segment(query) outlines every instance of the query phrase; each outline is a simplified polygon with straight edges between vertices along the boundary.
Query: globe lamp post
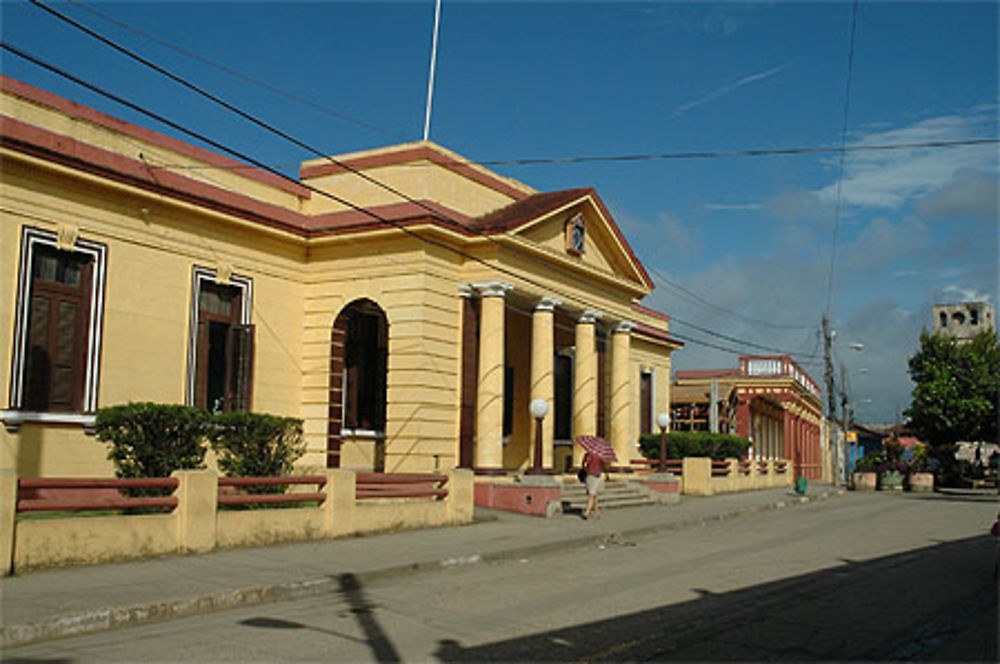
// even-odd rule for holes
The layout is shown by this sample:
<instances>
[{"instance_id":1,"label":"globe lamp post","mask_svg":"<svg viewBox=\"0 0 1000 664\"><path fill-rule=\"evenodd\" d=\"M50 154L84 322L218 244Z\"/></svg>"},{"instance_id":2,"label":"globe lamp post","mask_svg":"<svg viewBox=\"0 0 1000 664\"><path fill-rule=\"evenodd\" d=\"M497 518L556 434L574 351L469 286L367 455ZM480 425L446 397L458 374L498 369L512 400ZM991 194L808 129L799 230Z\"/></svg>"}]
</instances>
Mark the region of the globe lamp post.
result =
<instances>
[{"instance_id":1,"label":"globe lamp post","mask_svg":"<svg viewBox=\"0 0 1000 664\"><path fill-rule=\"evenodd\" d=\"M549 409L548 403L545 399L537 398L532 400L529 406L530 413L535 420L535 440L534 461L533 466L528 472L528 474L540 475L544 473L542 457L543 433L543 421L547 414Z\"/></svg>"},{"instance_id":2,"label":"globe lamp post","mask_svg":"<svg viewBox=\"0 0 1000 664\"><path fill-rule=\"evenodd\" d=\"M656 416L656 422L660 429L660 453L659 458L660 462L659 466L660 472L665 472L666 468L666 431L670 423L669 413L661 412Z\"/></svg>"}]
</instances>

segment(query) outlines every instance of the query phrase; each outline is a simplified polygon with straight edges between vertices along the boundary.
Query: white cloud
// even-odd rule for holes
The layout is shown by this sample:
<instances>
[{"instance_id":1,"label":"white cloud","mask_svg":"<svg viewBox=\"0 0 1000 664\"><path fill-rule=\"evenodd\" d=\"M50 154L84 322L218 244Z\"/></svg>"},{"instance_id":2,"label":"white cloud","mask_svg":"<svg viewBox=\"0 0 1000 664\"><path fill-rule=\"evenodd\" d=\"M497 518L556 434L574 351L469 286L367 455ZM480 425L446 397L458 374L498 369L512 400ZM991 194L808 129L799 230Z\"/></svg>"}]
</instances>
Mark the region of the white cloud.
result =
<instances>
[{"instance_id":1,"label":"white cloud","mask_svg":"<svg viewBox=\"0 0 1000 664\"><path fill-rule=\"evenodd\" d=\"M966 288L955 285L949 285L942 288L942 294L959 302L987 302L991 301L991 296L987 293L981 292L973 288Z\"/></svg>"},{"instance_id":2,"label":"white cloud","mask_svg":"<svg viewBox=\"0 0 1000 664\"><path fill-rule=\"evenodd\" d=\"M841 200L848 205L889 210L899 208L914 200L940 190L953 181L960 172L967 171L996 174L999 170L996 144L941 148L918 148L887 151L857 151L846 154ZM966 113L930 118L902 128L870 133L852 142L852 146L871 146L885 144L903 144L962 140L996 135L996 107L978 107ZM831 204L836 199L837 183L833 182L815 193L822 200Z\"/></svg>"},{"instance_id":3,"label":"white cloud","mask_svg":"<svg viewBox=\"0 0 1000 664\"><path fill-rule=\"evenodd\" d=\"M730 84L720 87L705 95L693 101L686 103L675 110L674 115L678 116L693 108L700 106L711 101L719 98L743 86L769 78L780 72L784 67L784 65L745 76Z\"/></svg>"},{"instance_id":4,"label":"white cloud","mask_svg":"<svg viewBox=\"0 0 1000 664\"><path fill-rule=\"evenodd\" d=\"M681 219L670 213L660 213L659 218L659 223L656 229L662 239L663 244L672 248L675 252L687 253L701 249L696 237L691 233Z\"/></svg>"},{"instance_id":5,"label":"white cloud","mask_svg":"<svg viewBox=\"0 0 1000 664\"><path fill-rule=\"evenodd\" d=\"M946 219L957 219L968 218L996 222L999 216L1000 200L997 175L964 169L956 173L952 182L939 191L921 200L918 208L921 214L927 217Z\"/></svg>"},{"instance_id":6,"label":"white cloud","mask_svg":"<svg viewBox=\"0 0 1000 664\"><path fill-rule=\"evenodd\" d=\"M755 203L725 204L726 203L707 203L703 206L705 210L720 211L746 211L759 210L762 205Z\"/></svg>"}]
</instances>

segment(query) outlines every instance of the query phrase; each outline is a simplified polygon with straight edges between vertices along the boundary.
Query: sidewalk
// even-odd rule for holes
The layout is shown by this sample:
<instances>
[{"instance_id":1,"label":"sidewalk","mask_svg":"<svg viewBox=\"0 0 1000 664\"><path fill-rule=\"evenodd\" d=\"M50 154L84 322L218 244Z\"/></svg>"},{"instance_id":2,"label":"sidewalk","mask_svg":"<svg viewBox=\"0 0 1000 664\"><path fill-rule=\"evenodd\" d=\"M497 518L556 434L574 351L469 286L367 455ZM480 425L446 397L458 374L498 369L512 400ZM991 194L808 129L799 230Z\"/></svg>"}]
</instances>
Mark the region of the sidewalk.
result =
<instances>
[{"instance_id":1,"label":"sidewalk","mask_svg":"<svg viewBox=\"0 0 1000 664\"><path fill-rule=\"evenodd\" d=\"M788 507L843 494L843 490L820 484L810 486L807 496L797 496L785 488L705 497L683 497L680 504L606 510L602 519L585 521L571 514L547 519L493 511L477 512L477 522L467 526L409 531L345 539L316 541L258 548L238 549L191 556L174 556L134 562L42 571L3 579L0 600L0 646L11 646L228 608L277 601L340 590L342 578L351 577L361 584L386 577L426 572L455 565L505 560L595 544L614 538L638 537Z\"/></svg>"}]
</instances>

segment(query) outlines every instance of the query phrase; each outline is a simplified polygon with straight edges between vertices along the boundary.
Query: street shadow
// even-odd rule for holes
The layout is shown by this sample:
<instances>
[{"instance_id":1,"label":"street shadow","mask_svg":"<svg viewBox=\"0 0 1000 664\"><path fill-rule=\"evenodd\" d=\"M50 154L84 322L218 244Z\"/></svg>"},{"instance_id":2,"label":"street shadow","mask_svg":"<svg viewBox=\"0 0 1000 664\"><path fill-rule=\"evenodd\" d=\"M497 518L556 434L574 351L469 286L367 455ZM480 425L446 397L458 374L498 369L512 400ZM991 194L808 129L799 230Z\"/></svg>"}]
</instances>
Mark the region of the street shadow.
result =
<instances>
[{"instance_id":1,"label":"street shadow","mask_svg":"<svg viewBox=\"0 0 1000 664\"><path fill-rule=\"evenodd\" d=\"M360 581L354 574L348 573L339 576L340 590L350 605L350 610L354 615L377 662L402 662L401 657L379 624L374 615L374 606L366 600Z\"/></svg>"},{"instance_id":2,"label":"street shadow","mask_svg":"<svg viewBox=\"0 0 1000 664\"><path fill-rule=\"evenodd\" d=\"M359 579L353 574L348 573L337 577L340 592L348 602L348 610L355 618L365 637L359 638L336 631L309 625L300 622L262 616L241 620L238 624L255 628L290 630L306 630L328 635L358 643L366 643L371 650L374 660L381 663L397 663L403 661L388 637L375 618L374 613L377 607L366 599Z\"/></svg>"},{"instance_id":3,"label":"street shadow","mask_svg":"<svg viewBox=\"0 0 1000 664\"><path fill-rule=\"evenodd\" d=\"M441 662L538 661L980 661L997 662L997 583L993 569L997 545L989 535L949 542L866 561L844 560L845 565L724 593L694 587L695 599L608 619L466 648L457 640L440 640L435 655ZM579 602L584 603L600 588L581 588Z\"/></svg>"}]
</instances>

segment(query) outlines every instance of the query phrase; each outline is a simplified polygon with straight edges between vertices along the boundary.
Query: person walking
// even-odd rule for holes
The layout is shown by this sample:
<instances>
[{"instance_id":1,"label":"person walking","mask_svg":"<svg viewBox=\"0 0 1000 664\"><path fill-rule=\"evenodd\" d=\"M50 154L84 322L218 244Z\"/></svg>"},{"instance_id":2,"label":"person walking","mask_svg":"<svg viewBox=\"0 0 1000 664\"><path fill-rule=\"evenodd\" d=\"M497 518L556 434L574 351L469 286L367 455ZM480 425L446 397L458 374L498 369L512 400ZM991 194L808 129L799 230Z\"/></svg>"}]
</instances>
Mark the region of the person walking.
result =
<instances>
[{"instance_id":1,"label":"person walking","mask_svg":"<svg viewBox=\"0 0 1000 664\"><path fill-rule=\"evenodd\" d=\"M586 480L587 504L582 516L586 520L593 514L595 518L600 518L601 510L598 502L600 493L604 487L606 472L604 461L601 457L587 450L581 464L587 475Z\"/></svg>"}]
</instances>

